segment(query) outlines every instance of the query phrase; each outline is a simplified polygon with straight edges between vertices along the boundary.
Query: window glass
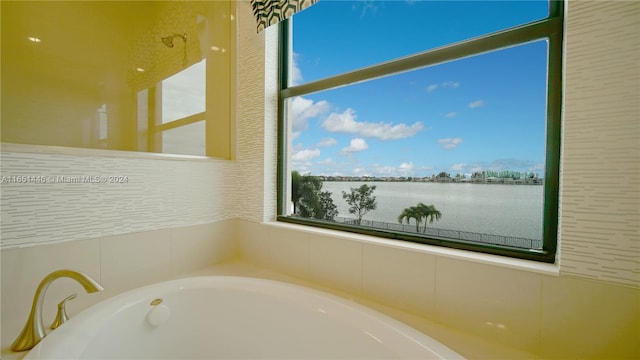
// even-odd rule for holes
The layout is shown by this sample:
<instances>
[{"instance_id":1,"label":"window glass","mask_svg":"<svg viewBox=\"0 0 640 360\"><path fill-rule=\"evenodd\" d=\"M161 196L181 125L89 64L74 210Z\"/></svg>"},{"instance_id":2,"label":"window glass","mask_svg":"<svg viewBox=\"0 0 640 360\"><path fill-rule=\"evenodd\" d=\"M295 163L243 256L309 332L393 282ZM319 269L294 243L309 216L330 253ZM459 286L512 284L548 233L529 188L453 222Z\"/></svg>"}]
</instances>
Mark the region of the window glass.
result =
<instances>
[{"instance_id":1,"label":"window glass","mask_svg":"<svg viewBox=\"0 0 640 360\"><path fill-rule=\"evenodd\" d=\"M403 211L421 202L435 207L443 216L428 225L429 230L463 231L469 234L445 233L455 237L488 238L495 235L518 238L525 245L541 248L542 230L545 145L547 41L543 40L353 85L290 99L289 116L292 122L291 170L322 177L324 191L330 191L338 212L336 221L347 222L358 217L348 211L348 205L341 193L363 184L374 185L378 206L363 217L370 226L415 231L415 219L410 219L406 227L396 226Z\"/></svg>"},{"instance_id":2,"label":"window glass","mask_svg":"<svg viewBox=\"0 0 640 360\"><path fill-rule=\"evenodd\" d=\"M279 187L278 220L397 239L549 262L554 262L557 234L560 131L563 3L542 1L391 1L375 2L353 1L327 1L295 15L281 30L283 64L288 82L281 87Z\"/></svg>"},{"instance_id":3,"label":"window glass","mask_svg":"<svg viewBox=\"0 0 640 360\"><path fill-rule=\"evenodd\" d=\"M292 78L293 84L300 84L416 53L469 39L546 18L549 13L549 3L545 0L525 1L320 1L312 7L295 15L293 23L293 59L300 72L294 71Z\"/></svg>"}]
</instances>

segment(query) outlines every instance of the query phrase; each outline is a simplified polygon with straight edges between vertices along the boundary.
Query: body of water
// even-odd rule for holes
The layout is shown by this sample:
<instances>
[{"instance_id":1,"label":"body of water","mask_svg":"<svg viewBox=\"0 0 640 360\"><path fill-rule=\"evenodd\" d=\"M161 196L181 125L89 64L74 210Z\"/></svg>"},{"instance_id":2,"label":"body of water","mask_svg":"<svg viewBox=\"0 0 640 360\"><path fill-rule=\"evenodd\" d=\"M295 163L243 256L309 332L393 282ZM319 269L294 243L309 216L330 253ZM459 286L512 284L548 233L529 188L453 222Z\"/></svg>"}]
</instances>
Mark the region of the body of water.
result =
<instances>
[{"instance_id":1,"label":"body of water","mask_svg":"<svg viewBox=\"0 0 640 360\"><path fill-rule=\"evenodd\" d=\"M393 182L366 182L368 186L375 185L377 189L372 193L377 199L377 209L369 212L362 218L367 220L396 223L398 217L405 208L416 205L421 202L427 205L434 205L442 214L442 218L427 226L438 228L534 239L542 239L543 197L544 186L534 185L510 185L488 184ZM338 182L328 181L323 183L323 191L331 191L334 204L338 207L339 217L356 218L348 212L348 205L342 197L342 191L350 192L350 188L360 187L365 182ZM410 224L415 224L412 219Z\"/></svg>"}]
</instances>

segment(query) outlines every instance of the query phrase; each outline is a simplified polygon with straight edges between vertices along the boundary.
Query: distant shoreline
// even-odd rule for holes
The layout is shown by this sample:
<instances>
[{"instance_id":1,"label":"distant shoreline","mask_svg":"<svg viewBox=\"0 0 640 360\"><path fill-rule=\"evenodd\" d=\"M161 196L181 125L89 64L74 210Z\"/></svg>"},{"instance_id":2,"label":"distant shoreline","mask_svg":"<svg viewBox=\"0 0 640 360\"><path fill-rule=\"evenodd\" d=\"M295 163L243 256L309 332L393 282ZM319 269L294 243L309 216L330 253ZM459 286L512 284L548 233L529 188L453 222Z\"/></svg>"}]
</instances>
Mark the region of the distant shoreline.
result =
<instances>
[{"instance_id":1,"label":"distant shoreline","mask_svg":"<svg viewBox=\"0 0 640 360\"><path fill-rule=\"evenodd\" d=\"M420 178L396 177L357 177L335 176L314 176L324 182L406 182L429 183L445 183L468 184L488 184L511 185L544 185L544 180L540 178L514 179L510 178L475 178L471 179L463 178L452 178L424 177Z\"/></svg>"}]
</instances>

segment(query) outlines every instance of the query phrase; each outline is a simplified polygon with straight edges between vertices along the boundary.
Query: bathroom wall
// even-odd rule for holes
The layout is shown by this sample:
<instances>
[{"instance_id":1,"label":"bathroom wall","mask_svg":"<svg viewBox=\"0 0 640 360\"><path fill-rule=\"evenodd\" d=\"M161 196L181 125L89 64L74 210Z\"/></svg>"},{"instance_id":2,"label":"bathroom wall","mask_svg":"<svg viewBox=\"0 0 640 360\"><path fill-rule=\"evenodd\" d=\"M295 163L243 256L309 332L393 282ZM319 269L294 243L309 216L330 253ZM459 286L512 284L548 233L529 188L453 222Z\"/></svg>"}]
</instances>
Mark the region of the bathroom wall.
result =
<instances>
[{"instance_id":1,"label":"bathroom wall","mask_svg":"<svg viewBox=\"0 0 640 360\"><path fill-rule=\"evenodd\" d=\"M242 258L254 264L294 276L342 293L357 300L385 304L423 317L411 324L418 328L427 328L430 321L495 344L501 344L520 352L518 358L572 359L627 359L640 357L640 187L640 132L638 100L640 96L639 55L640 5L636 2L614 1L603 2L571 1L568 5L566 28L565 91L562 154L560 239L558 261L555 265L534 265L529 262L379 239L300 226L257 221L251 216L243 216L237 231ZM275 168L265 167L270 155L264 154L266 161L244 171L264 172L266 187L275 177ZM262 213L261 218L272 219L275 215L266 204L253 204L253 213ZM254 144L256 151L275 152L267 137L263 145ZM265 56L274 45L267 29ZM463 354L473 358L483 357L472 349L464 349ZM263 131L265 123L250 123L255 132ZM265 118L266 128L274 115L267 113ZM275 194L274 186L268 193Z\"/></svg>"},{"instance_id":2,"label":"bathroom wall","mask_svg":"<svg viewBox=\"0 0 640 360\"><path fill-rule=\"evenodd\" d=\"M350 236L335 232L285 225L268 225L244 221L238 226L241 257L253 264L302 279L366 304L380 304L411 313L418 318L402 319L434 336L430 330L433 323L470 337L461 342L459 338L435 337L469 358L541 359L630 359L639 357L638 337L640 329L640 290L566 275L561 276L539 269L519 268L514 264L505 264L493 256L480 256L435 249L419 245L408 246L365 236ZM501 357L487 355L473 342L495 344L505 355Z\"/></svg>"},{"instance_id":3,"label":"bathroom wall","mask_svg":"<svg viewBox=\"0 0 640 360\"><path fill-rule=\"evenodd\" d=\"M3 357L26 321L35 289L42 278L52 271L65 268L86 272L102 284L106 290L97 294L86 295L81 287L67 278L57 281L48 289L44 309L44 319L54 319L57 302L76 291L80 296L68 304L68 311L71 316L102 299L139 286L183 276L207 266L237 258L238 251L234 231L233 195L237 190L234 165L231 161L133 153L107 153L103 151L75 149L70 153L68 149L44 148L3 144L1 158L2 176L69 177L117 176L126 178L122 182L90 183L83 182L2 184L0 194L2 220L0 260L1 287L0 300L0 338Z\"/></svg>"},{"instance_id":4,"label":"bathroom wall","mask_svg":"<svg viewBox=\"0 0 640 360\"><path fill-rule=\"evenodd\" d=\"M92 304L127 290L157 282L185 276L216 263L228 261L237 257L237 242L234 235L235 220L220 220L204 224L167 228L109 236L94 237L84 240L45 244L23 248L2 249L1 254L0 334L2 357L20 356L20 353L11 353L8 349L26 322L36 288L41 280L52 271L60 269L72 269L88 274L99 282L106 290L89 295L74 281L64 278L54 281L47 291L43 308L43 317L47 327L54 318L58 302L76 292L78 297L67 304L67 312L71 317Z\"/></svg>"},{"instance_id":5,"label":"bathroom wall","mask_svg":"<svg viewBox=\"0 0 640 360\"><path fill-rule=\"evenodd\" d=\"M74 150L75 155L61 153L55 154L55 148L12 145L4 144L2 151L2 177L32 176L45 178L46 183L4 183L1 189L2 237L0 243L3 249L74 240L79 240L166 228L207 223L234 218L232 194L237 190L232 162L210 159L184 159L132 153L117 153L110 156L81 149ZM84 182L85 178L97 178L99 182ZM50 153L38 153L34 150L46 151Z\"/></svg>"},{"instance_id":6,"label":"bathroom wall","mask_svg":"<svg viewBox=\"0 0 640 360\"><path fill-rule=\"evenodd\" d=\"M640 288L640 129L638 102L640 97L639 76L638 3L622 1L596 2L579 0L570 2L566 14L564 89L561 168L559 255L556 260L560 274L568 275L636 288ZM241 167L243 185L252 201L241 206L242 218L253 221L271 220L275 218L275 146L276 98L273 79L270 83L267 75L249 74L256 79L255 86L265 84L263 89L251 89L252 94L264 94L265 103L246 103L239 107L243 112L264 111L264 122L254 121L240 122L244 134L257 134L254 138L239 136L239 141L247 141L244 151L251 160ZM255 37L251 29L245 29L241 26L239 30L240 44L259 38L262 43L253 42L239 63L248 68L275 69L277 38L275 29L269 29ZM264 174L261 179L247 174Z\"/></svg>"},{"instance_id":7,"label":"bathroom wall","mask_svg":"<svg viewBox=\"0 0 640 360\"><path fill-rule=\"evenodd\" d=\"M18 334L26 319L34 292L40 280L51 271L63 268L75 269L91 275L105 287L105 291L87 296L72 280L64 279L55 282L48 290L45 305L45 319L53 319L56 303L75 291L79 293L78 298L68 304L68 312L72 316L89 305L126 290L159 281L183 276L216 263L235 259L238 253L234 231L237 215L235 195L240 188L237 179L238 162L202 157L166 155L2 143L0 158L1 174L5 180L0 188L1 218L0 236L1 290L0 336L3 355ZM218 132L213 138L226 140L227 155L235 156L235 150L229 148L230 137ZM10 114L3 109L3 131L15 122L4 122ZM4 94L3 100L20 94ZM29 181L19 182L23 176L32 177ZM219 116L221 107L211 106ZM97 29L89 28L87 37ZM235 64L230 64L230 72L234 72ZM58 2L62 8L70 3ZM92 6L88 3L69 5ZM233 99L225 99L233 107ZM235 131L225 126L229 134ZM220 130L214 126L209 131Z\"/></svg>"},{"instance_id":8,"label":"bathroom wall","mask_svg":"<svg viewBox=\"0 0 640 360\"><path fill-rule=\"evenodd\" d=\"M62 267L77 268L94 276L114 292L160 280L180 276L214 263L237 258L342 292L355 299L388 305L417 315L412 325L423 330L429 320L482 340L510 347L522 354L522 358L640 358L638 339L640 324L638 189L638 79L638 66L622 71L638 61L638 13L640 6L635 2L571 1L567 18L567 53L560 251L559 266L540 267L495 257L376 239L271 222L275 217L275 71L277 52L277 30L274 26L256 35L249 3L238 1L238 50L237 157L235 161L135 158L90 154L78 155L31 152L16 148L2 149L2 171L57 174L59 165L80 175L117 171L134 179L126 186L95 189L91 185L48 187L46 191L33 185L2 186L2 348L8 346L24 321L35 285L49 271ZM55 309L55 302L67 295L74 285L63 281L50 288L47 309ZM72 314L110 294L81 296L69 305ZM602 53L623 53L613 65ZM462 354L475 357L472 348ZM173 185L164 184L169 173ZM41 243L53 238L60 243ZM170 210L163 199L176 206ZM607 175L595 173L602 167ZM35 246L19 248L18 243ZM42 218L49 226L40 227ZM611 94L606 101L601 94Z\"/></svg>"}]
</instances>

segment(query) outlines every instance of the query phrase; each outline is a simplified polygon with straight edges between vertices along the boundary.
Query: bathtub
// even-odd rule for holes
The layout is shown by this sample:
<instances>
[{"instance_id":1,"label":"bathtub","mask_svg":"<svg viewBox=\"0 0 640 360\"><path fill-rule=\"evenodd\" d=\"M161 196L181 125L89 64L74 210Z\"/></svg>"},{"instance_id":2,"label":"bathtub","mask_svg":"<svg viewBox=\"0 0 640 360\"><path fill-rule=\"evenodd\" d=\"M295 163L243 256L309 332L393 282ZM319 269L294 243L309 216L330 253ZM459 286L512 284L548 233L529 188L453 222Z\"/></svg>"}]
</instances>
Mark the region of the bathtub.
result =
<instances>
[{"instance_id":1,"label":"bathtub","mask_svg":"<svg viewBox=\"0 0 640 360\"><path fill-rule=\"evenodd\" d=\"M464 359L459 354L435 340L404 324L371 309L345 299L304 287L271 280L230 276L206 276L173 280L147 286L118 295L95 305L75 316L46 337L26 355L25 359L286 359L399 359Z\"/></svg>"}]
</instances>

